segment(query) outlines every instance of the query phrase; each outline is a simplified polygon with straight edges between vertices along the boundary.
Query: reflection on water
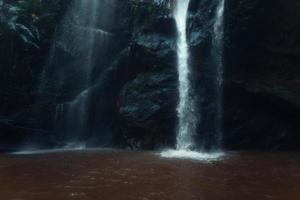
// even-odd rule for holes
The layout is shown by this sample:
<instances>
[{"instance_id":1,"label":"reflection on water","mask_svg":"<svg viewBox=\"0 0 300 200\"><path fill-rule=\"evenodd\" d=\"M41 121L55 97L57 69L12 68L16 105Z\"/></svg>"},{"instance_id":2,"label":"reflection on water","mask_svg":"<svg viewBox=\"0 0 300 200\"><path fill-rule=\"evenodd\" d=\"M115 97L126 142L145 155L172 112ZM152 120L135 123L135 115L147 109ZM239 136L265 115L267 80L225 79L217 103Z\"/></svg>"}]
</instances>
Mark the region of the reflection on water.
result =
<instances>
[{"instance_id":1,"label":"reflection on water","mask_svg":"<svg viewBox=\"0 0 300 200\"><path fill-rule=\"evenodd\" d=\"M171 159L162 158L155 153L147 152L133 152L106 150L92 150L84 151L49 152L45 154L11 155L0 155L0 199L7 200L67 200L71 199L90 200L196 200L293 200L300 199L300 155L295 153L262 153L248 152L227 154L223 159L206 163L193 160Z\"/></svg>"}]
</instances>

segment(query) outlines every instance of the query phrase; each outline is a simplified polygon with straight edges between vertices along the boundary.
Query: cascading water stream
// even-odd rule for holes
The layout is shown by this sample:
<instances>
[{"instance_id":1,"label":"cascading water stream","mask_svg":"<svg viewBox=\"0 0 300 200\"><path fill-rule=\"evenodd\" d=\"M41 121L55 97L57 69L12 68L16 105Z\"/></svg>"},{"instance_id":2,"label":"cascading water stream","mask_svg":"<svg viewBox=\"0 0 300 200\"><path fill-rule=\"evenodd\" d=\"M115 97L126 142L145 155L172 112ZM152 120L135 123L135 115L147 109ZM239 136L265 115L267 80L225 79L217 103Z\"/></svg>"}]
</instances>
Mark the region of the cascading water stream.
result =
<instances>
[{"instance_id":1,"label":"cascading water stream","mask_svg":"<svg viewBox=\"0 0 300 200\"><path fill-rule=\"evenodd\" d=\"M193 151L195 147L194 136L196 135L198 119L195 114L196 107L193 97L190 79L191 72L189 66L189 46L187 40L187 23L189 0L177 0L174 12L174 16L178 33L177 46L177 56L178 62L177 66L179 79L179 86L178 90L179 94L179 102L177 107L178 121L178 126L176 150L172 150L166 151L161 154L163 157L186 158L201 160L214 160L219 158L224 153L204 153ZM224 0L220 0L217 10L214 27L214 37L213 52L218 52L218 55L223 51L223 32ZM218 119L216 119L216 123L218 131L218 135L216 141L215 140L216 146L220 146L221 130L221 104L220 85L222 85L222 78L223 74L222 69L222 56L216 56L217 62L218 63L216 67L218 84L217 96L218 110Z\"/></svg>"},{"instance_id":2,"label":"cascading water stream","mask_svg":"<svg viewBox=\"0 0 300 200\"><path fill-rule=\"evenodd\" d=\"M177 0L176 7L174 11L174 15L178 32L177 47L177 54L178 64L177 64L179 80L179 102L177 108L177 112L179 124L178 125L177 141L176 150L190 150L194 147L194 143L193 136L195 135L197 124L197 119L194 114L195 106L192 97L191 90L191 86L189 76L190 76L189 61L189 52L187 40L186 26L189 2L189 0Z\"/></svg>"},{"instance_id":3,"label":"cascading water stream","mask_svg":"<svg viewBox=\"0 0 300 200\"><path fill-rule=\"evenodd\" d=\"M58 104L56 108L55 121L55 130L59 135L62 146L74 146L78 145L83 146L85 137L89 130L88 124L89 116L90 93L89 88L94 84L92 79L95 79L93 72L96 69L101 72L101 66L105 66L105 54L106 50L109 46L109 41L113 35L104 29L109 29L113 21L114 7L115 3L114 0L74 0L70 5L69 9L57 31L51 53L46 67L43 73L42 81L40 86L42 91L50 91L62 99L62 103ZM61 94L65 87L70 94Z\"/></svg>"},{"instance_id":4,"label":"cascading water stream","mask_svg":"<svg viewBox=\"0 0 300 200\"><path fill-rule=\"evenodd\" d=\"M215 134L216 134L214 144L214 148L216 149L220 149L222 144L222 140L223 130L222 124L223 118L222 119L223 113L223 106L222 108L223 100L223 75L224 71L223 66L223 61L224 39L224 16L225 0L219 0L219 2L216 11L214 27L213 43L212 48L212 55L215 67L216 67L216 75L215 79L216 93L216 102L217 106L215 124L216 129Z\"/></svg>"}]
</instances>

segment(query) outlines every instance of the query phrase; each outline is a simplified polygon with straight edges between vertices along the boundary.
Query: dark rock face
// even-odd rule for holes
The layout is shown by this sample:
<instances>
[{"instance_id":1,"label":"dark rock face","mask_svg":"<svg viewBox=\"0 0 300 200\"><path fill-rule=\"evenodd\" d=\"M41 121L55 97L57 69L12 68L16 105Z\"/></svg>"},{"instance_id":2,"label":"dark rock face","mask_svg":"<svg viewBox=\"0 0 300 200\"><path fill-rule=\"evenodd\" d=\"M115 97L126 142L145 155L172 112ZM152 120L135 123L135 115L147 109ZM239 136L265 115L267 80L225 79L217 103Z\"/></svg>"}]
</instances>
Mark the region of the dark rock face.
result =
<instances>
[{"instance_id":1,"label":"dark rock face","mask_svg":"<svg viewBox=\"0 0 300 200\"><path fill-rule=\"evenodd\" d=\"M134 79L142 73L153 70L153 66L157 66L157 58L151 51L143 46L133 44L123 51L121 53L112 64L100 77L96 84L91 91L90 98L91 99L90 108L89 126L91 129L89 137L93 138L92 142L96 145L104 141L93 142L102 138L104 130L106 130L107 138L111 138L105 141L110 145L127 146L123 135L125 128L121 121L123 120L120 114L120 108L118 103L120 94L126 84ZM135 121L130 121L127 123L135 123ZM139 95L138 93L130 95Z\"/></svg>"},{"instance_id":2,"label":"dark rock face","mask_svg":"<svg viewBox=\"0 0 300 200\"><path fill-rule=\"evenodd\" d=\"M176 68L176 54L175 50L176 32L175 23L171 15L171 11L167 1L149 1L145 2L142 1L138 2L134 2L135 11L134 16L135 20L132 35L132 42L146 51L148 55L137 56L133 61L133 65L141 69L135 76L124 85L119 93L118 105L118 116L120 132L119 139L125 147L134 148L152 149L169 145L174 145L175 120L176 94L177 77Z\"/></svg>"},{"instance_id":3,"label":"dark rock face","mask_svg":"<svg viewBox=\"0 0 300 200\"><path fill-rule=\"evenodd\" d=\"M234 148L253 148L278 149L299 148L300 136L299 138L300 127L298 122L300 117L299 108L300 98L299 93L300 89L299 78L300 73L299 62L299 34L300 30L298 9L300 5L299 1L291 1L287 3L284 1L253 1L242 0L227 2L226 37L226 47L225 51L226 67L225 114L226 146Z\"/></svg>"},{"instance_id":4,"label":"dark rock face","mask_svg":"<svg viewBox=\"0 0 300 200\"><path fill-rule=\"evenodd\" d=\"M125 132L124 136L127 143L128 143L134 148L144 148L153 149L153 148L170 146L174 144L175 134L175 126L176 114L175 112L177 91L176 82L176 72L172 69L166 69L164 70L159 70L155 72L141 73L133 80L125 85L120 94L119 103L119 108L120 116L125 127Z\"/></svg>"}]
</instances>

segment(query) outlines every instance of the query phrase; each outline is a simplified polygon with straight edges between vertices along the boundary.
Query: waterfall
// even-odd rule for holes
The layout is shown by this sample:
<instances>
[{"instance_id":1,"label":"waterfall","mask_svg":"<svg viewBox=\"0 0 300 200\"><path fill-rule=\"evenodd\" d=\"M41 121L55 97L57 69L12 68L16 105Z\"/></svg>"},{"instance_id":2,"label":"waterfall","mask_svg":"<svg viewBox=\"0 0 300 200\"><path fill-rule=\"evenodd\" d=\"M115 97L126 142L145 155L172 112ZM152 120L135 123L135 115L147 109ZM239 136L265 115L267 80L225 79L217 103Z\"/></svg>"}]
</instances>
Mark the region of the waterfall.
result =
<instances>
[{"instance_id":1,"label":"waterfall","mask_svg":"<svg viewBox=\"0 0 300 200\"><path fill-rule=\"evenodd\" d=\"M60 40L69 50L77 60L75 64L79 69L83 75L79 83L75 83L75 88L78 84L82 91L71 101L57 105L58 116L56 119L56 128L63 134L62 139L66 144L64 145L76 147L76 145L82 146L89 131L88 125L89 111L89 99L90 95L89 88L92 83L91 77L96 64L99 65L99 57L103 59L103 56L101 56L109 44L109 38L113 35L110 33L98 27L106 27L110 20L112 20L111 15L112 15L113 1L101 0L75 0L73 5L62 26L62 33L60 36Z\"/></svg>"},{"instance_id":2,"label":"waterfall","mask_svg":"<svg viewBox=\"0 0 300 200\"><path fill-rule=\"evenodd\" d=\"M112 34L102 29L107 27L108 21L106 17L112 15L112 0L110 3L106 0L75 0L72 4L63 21L61 26L55 43L62 46L74 59L73 65L79 70L82 75L80 79L80 89L81 91L90 86L92 71L98 61L98 57L102 54L104 49L108 46L108 41Z\"/></svg>"},{"instance_id":3,"label":"waterfall","mask_svg":"<svg viewBox=\"0 0 300 200\"><path fill-rule=\"evenodd\" d=\"M197 119L194 114L195 106L192 98L191 91L191 86L189 78L190 74L189 63L189 50L187 40L186 26L187 22L187 17L189 4L189 0L176 0L176 6L174 10L174 16L178 32L177 47L177 56L178 62L177 64L179 80L179 102L177 108L178 122L179 120L177 135L177 144L176 148L179 150L189 150L194 148L193 135L195 135L197 123Z\"/></svg>"},{"instance_id":4,"label":"waterfall","mask_svg":"<svg viewBox=\"0 0 300 200\"><path fill-rule=\"evenodd\" d=\"M221 148L222 140L222 124L223 118L222 120L223 112L222 113L223 107L222 108L223 99L223 70L224 72L223 66L224 32L224 14L225 0L219 0L218 5L216 10L214 28L212 46L212 54L213 62L215 66L216 73L215 77L216 97L216 104L217 104L216 108L215 127L214 148L217 149Z\"/></svg>"},{"instance_id":5,"label":"waterfall","mask_svg":"<svg viewBox=\"0 0 300 200\"><path fill-rule=\"evenodd\" d=\"M59 134L58 136L63 145L74 143L82 144L88 134L88 130L90 94L89 89L93 85L96 78L94 71L100 72L105 70L106 62L106 53L111 41L113 34L108 31L111 28L114 17L115 0L74 0L70 5L60 25L57 29L55 36L54 41L50 55L41 78L40 89L41 93L49 92L41 98L41 100L53 98L52 102L61 102L56 106L55 123L55 131Z\"/></svg>"},{"instance_id":6,"label":"waterfall","mask_svg":"<svg viewBox=\"0 0 300 200\"><path fill-rule=\"evenodd\" d=\"M179 85L178 89L179 93L179 102L177 106L178 123L177 138L176 150L170 150L162 152L160 156L171 158L187 158L201 160L215 160L220 158L223 154L222 152L208 153L192 151L196 148L194 140L194 136L196 135L198 119L195 114L196 109L196 105L193 99L193 97L190 79L191 73L189 66L189 47L187 39L187 23L189 0L176 0L176 3L174 11L174 16L176 23L178 33L177 46L177 57L178 61L177 65L179 80ZM224 1L221 0L220 4L217 9L217 14L214 26L214 43L213 52L218 52L219 55L222 51L223 39L223 23ZM222 56L215 57L219 60L217 67L218 93L217 98L221 99L220 88L222 84ZM217 129L221 129L220 112L218 110ZM221 106L220 101L222 100L218 100L218 106ZM221 107L217 109L221 111ZM219 143L219 140L214 142Z\"/></svg>"},{"instance_id":7,"label":"waterfall","mask_svg":"<svg viewBox=\"0 0 300 200\"><path fill-rule=\"evenodd\" d=\"M65 142L66 142L65 146L71 146L78 147L77 146L82 146L83 142L83 138L87 131L88 123L88 117L89 93L89 89L82 92L72 101L56 105L56 113L55 118L56 128L63 132L63 136L60 138Z\"/></svg>"}]
</instances>

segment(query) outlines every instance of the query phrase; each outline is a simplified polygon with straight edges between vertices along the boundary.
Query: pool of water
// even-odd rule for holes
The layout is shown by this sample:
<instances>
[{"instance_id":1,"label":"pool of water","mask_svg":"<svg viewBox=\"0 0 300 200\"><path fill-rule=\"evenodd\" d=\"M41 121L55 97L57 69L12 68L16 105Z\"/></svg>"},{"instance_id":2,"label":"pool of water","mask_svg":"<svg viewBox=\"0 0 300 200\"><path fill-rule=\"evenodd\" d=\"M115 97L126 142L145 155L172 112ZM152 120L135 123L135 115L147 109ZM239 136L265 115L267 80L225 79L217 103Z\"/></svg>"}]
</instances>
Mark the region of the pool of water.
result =
<instances>
[{"instance_id":1,"label":"pool of water","mask_svg":"<svg viewBox=\"0 0 300 200\"><path fill-rule=\"evenodd\" d=\"M164 158L157 152L137 152L110 150L95 150L68 151L30 152L19 154L0 154L0 200L67 200L71 199L90 200L271 200L295 200L300 199L300 153L233 152L228 152L221 159L213 160L203 160Z\"/></svg>"}]
</instances>

